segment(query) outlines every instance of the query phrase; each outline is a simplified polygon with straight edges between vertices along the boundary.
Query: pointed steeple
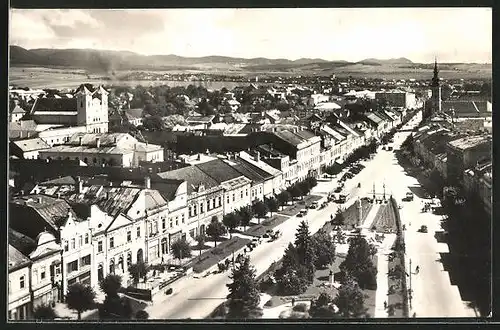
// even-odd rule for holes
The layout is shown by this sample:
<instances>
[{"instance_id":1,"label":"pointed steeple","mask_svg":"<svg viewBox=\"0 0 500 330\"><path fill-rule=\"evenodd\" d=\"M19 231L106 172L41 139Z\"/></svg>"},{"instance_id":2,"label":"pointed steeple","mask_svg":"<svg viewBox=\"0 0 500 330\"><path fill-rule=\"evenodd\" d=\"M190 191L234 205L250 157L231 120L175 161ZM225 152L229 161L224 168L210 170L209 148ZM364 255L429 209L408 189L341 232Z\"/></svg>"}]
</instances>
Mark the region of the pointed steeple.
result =
<instances>
[{"instance_id":1,"label":"pointed steeple","mask_svg":"<svg viewBox=\"0 0 500 330\"><path fill-rule=\"evenodd\" d=\"M435 58L434 73L432 80L432 86L435 87L439 86L438 68L437 65L437 58Z\"/></svg>"}]
</instances>

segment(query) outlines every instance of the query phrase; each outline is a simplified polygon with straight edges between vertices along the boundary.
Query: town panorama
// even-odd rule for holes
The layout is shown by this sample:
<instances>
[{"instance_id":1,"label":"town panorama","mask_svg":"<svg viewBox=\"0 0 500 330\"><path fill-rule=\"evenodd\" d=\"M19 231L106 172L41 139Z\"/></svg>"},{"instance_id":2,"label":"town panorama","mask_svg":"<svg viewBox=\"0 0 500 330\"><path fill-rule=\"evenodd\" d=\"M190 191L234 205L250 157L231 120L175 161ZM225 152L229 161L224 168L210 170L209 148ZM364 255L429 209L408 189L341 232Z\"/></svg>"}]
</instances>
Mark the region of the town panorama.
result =
<instances>
[{"instance_id":1,"label":"town panorama","mask_svg":"<svg viewBox=\"0 0 500 330\"><path fill-rule=\"evenodd\" d=\"M479 74L479 64L439 55L450 50L436 50L423 64L401 57L380 61L367 52L366 60L331 61L305 58L296 61L214 56L200 57L120 55L114 52L51 46L42 49L20 41L10 46L8 127L9 141L8 250L8 321L60 322L203 319L222 320L265 319L350 319L477 318L491 315L492 114L491 73ZM35 19L37 13L17 13L12 24L23 15ZM11 39L17 40L18 28L11 30Z\"/></svg>"}]
</instances>

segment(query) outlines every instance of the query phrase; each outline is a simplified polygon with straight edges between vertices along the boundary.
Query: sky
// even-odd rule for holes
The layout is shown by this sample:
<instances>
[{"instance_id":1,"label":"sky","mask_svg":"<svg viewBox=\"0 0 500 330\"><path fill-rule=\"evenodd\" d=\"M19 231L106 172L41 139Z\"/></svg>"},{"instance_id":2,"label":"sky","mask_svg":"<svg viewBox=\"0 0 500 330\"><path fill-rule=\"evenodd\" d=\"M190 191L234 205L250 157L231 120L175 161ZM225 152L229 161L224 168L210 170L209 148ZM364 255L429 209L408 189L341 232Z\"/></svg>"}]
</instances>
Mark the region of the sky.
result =
<instances>
[{"instance_id":1,"label":"sky","mask_svg":"<svg viewBox=\"0 0 500 330\"><path fill-rule=\"evenodd\" d=\"M310 9L282 8L278 9L153 9L136 10L130 9L10 9L9 44L31 49L36 48L86 48L108 50L124 50L146 55L165 55L170 54L193 57L216 55L249 58L259 57L296 59L303 58L319 58L327 60L359 61L368 58L383 59L405 57L415 62L426 63L433 62L436 56L440 62L461 62L492 63L492 8L324 8Z\"/></svg>"}]
</instances>

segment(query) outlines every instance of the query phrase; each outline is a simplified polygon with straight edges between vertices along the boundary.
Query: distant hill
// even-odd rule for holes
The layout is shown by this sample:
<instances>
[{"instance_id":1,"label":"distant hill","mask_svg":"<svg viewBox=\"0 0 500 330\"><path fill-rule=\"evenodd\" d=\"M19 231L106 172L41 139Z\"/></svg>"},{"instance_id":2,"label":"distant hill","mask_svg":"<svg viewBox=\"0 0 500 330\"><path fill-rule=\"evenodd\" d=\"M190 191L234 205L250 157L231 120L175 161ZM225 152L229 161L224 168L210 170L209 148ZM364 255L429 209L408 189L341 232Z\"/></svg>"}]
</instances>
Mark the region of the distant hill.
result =
<instances>
[{"instance_id":1,"label":"distant hill","mask_svg":"<svg viewBox=\"0 0 500 330\"><path fill-rule=\"evenodd\" d=\"M356 63L367 65L382 65L386 64L390 65L403 64L412 64L414 63L410 60L406 58L402 57L403 58L382 59L369 58L358 62Z\"/></svg>"},{"instance_id":2,"label":"distant hill","mask_svg":"<svg viewBox=\"0 0 500 330\"><path fill-rule=\"evenodd\" d=\"M127 51L115 51L84 49L26 49L18 46L10 45L10 66L40 66L61 68L84 69L87 73L104 74L115 77L115 72L122 70L154 70L177 71L185 72L189 70L193 71L225 73L229 72L237 74L268 72L291 74L322 74L326 75L338 73L351 74L360 74L367 73L371 75L413 72L418 69L425 70L432 70L433 63L414 63L406 58L380 59L370 58L357 62L351 62L342 60L330 61L318 58L303 58L295 60L281 59L255 58L248 59L222 56L186 57L174 55L155 55L147 56ZM491 64L475 64L456 63L452 64L440 64L440 71L447 70L469 72L479 72L478 70L491 71Z\"/></svg>"}]
</instances>

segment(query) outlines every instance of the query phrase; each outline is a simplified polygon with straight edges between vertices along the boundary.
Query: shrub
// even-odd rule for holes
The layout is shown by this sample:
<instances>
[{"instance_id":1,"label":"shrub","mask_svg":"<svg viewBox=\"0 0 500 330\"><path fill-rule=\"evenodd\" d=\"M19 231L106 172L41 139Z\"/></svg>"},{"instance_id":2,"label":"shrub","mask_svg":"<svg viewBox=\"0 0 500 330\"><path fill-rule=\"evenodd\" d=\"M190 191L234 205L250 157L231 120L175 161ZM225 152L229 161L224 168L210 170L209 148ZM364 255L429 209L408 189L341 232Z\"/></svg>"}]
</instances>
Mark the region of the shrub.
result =
<instances>
[{"instance_id":1,"label":"shrub","mask_svg":"<svg viewBox=\"0 0 500 330\"><path fill-rule=\"evenodd\" d=\"M303 303L301 303L296 305L295 305L292 310L298 312L306 312L308 311L308 307L307 304Z\"/></svg>"}]
</instances>

